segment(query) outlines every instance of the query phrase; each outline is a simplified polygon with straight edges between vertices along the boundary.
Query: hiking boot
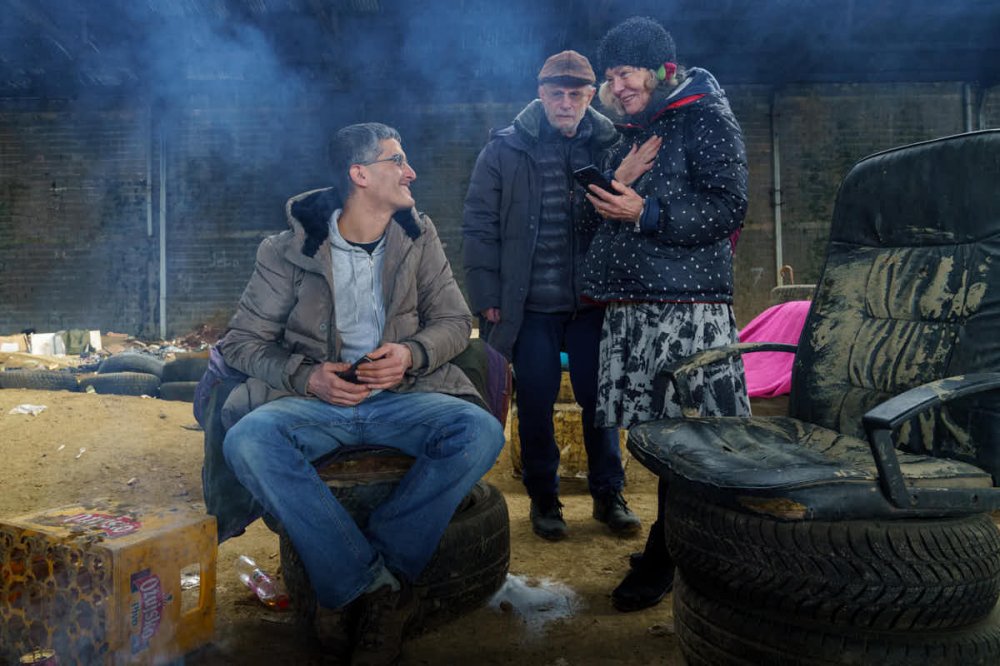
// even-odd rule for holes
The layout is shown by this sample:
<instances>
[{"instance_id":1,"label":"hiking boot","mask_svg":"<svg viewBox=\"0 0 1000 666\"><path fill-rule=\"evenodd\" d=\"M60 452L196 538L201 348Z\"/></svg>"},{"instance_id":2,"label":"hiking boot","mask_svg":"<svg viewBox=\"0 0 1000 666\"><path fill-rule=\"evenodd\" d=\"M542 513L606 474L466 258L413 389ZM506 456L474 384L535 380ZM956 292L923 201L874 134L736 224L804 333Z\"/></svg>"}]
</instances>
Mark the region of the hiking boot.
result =
<instances>
[{"instance_id":1,"label":"hiking boot","mask_svg":"<svg viewBox=\"0 0 1000 666\"><path fill-rule=\"evenodd\" d=\"M561 509L562 505L556 496L551 498L537 499L531 499L530 518L534 532L543 538L554 541L563 539L567 532L567 526L563 518Z\"/></svg>"},{"instance_id":2,"label":"hiking boot","mask_svg":"<svg viewBox=\"0 0 1000 666\"><path fill-rule=\"evenodd\" d=\"M370 593L364 595L357 600L357 622L354 636L355 642L350 662L352 666L387 666L397 663L401 655L403 638L409 622L413 616L416 608L416 600L412 587L401 581L401 589L394 592L389 585L385 585Z\"/></svg>"},{"instance_id":3,"label":"hiking boot","mask_svg":"<svg viewBox=\"0 0 1000 666\"><path fill-rule=\"evenodd\" d=\"M356 613L355 605L349 605L342 609L336 610L317 605L315 616L311 627L314 636L318 641L325 654L335 657L335 663L346 663L352 651Z\"/></svg>"},{"instance_id":4,"label":"hiking boot","mask_svg":"<svg viewBox=\"0 0 1000 666\"><path fill-rule=\"evenodd\" d=\"M627 574L623 580L612 592L612 605L621 612L638 611L658 604L672 588L675 568L672 560L668 557L655 560L648 558L641 558Z\"/></svg>"},{"instance_id":5,"label":"hiking boot","mask_svg":"<svg viewBox=\"0 0 1000 666\"><path fill-rule=\"evenodd\" d=\"M612 491L593 496L593 518L608 525L611 531L616 534L631 534L637 532L641 525L640 519L629 509L620 491Z\"/></svg>"}]
</instances>

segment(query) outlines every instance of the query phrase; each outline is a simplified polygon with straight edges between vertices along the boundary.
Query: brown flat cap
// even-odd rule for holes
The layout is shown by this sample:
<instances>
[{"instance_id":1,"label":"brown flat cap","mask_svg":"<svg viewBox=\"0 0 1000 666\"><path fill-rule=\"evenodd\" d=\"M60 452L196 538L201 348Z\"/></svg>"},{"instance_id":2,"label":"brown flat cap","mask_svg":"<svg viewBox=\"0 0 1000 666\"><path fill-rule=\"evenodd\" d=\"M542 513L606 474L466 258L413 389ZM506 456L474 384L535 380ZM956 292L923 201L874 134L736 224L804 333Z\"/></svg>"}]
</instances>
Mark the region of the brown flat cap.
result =
<instances>
[{"instance_id":1,"label":"brown flat cap","mask_svg":"<svg viewBox=\"0 0 1000 666\"><path fill-rule=\"evenodd\" d=\"M547 58L538 75L538 83L557 83L575 85L595 84L596 78L589 60L584 56L573 50L566 50Z\"/></svg>"}]
</instances>

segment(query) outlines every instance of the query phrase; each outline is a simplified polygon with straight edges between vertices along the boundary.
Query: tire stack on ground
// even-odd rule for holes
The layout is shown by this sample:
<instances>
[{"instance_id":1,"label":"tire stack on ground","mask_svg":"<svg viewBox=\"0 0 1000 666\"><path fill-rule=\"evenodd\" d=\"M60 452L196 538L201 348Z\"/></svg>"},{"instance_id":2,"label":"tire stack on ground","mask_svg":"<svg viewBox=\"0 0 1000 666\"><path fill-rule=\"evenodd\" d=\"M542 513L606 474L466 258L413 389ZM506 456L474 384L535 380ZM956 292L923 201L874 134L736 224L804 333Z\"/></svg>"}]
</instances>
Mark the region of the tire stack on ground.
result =
<instances>
[{"instance_id":1,"label":"tire stack on ground","mask_svg":"<svg viewBox=\"0 0 1000 666\"><path fill-rule=\"evenodd\" d=\"M0 389L13 389L62 390L76 392L80 390L77 376L70 371L13 369L0 372Z\"/></svg>"},{"instance_id":2,"label":"tire stack on ground","mask_svg":"<svg viewBox=\"0 0 1000 666\"><path fill-rule=\"evenodd\" d=\"M164 365L162 371L159 398L166 400L193 402L196 388L198 383L208 366L209 360L209 351L200 352L178 353L175 358Z\"/></svg>"},{"instance_id":3,"label":"tire stack on ground","mask_svg":"<svg viewBox=\"0 0 1000 666\"><path fill-rule=\"evenodd\" d=\"M433 557L414 586L418 604L415 615L408 628L408 633L416 633L442 624L482 605L501 587L508 573L510 556L509 514L505 500L499 489L480 480L456 510L440 541ZM349 457L322 468L320 474L335 496L362 527L366 524L371 510L386 499L412 464L413 459L394 452L382 451ZM321 611L301 559L279 525L278 530L282 575L292 602L297 624L309 639L318 641L325 647L343 646L346 641L341 612Z\"/></svg>"},{"instance_id":4,"label":"tire stack on ground","mask_svg":"<svg viewBox=\"0 0 1000 666\"><path fill-rule=\"evenodd\" d=\"M681 573L673 591L676 632L689 665L780 664L1000 664L1000 608L995 606L1000 592L1000 533L988 513L955 518L891 520L783 521L714 504L689 492L678 491L672 483L668 500L666 531L670 550Z\"/></svg>"},{"instance_id":5,"label":"tire stack on ground","mask_svg":"<svg viewBox=\"0 0 1000 666\"><path fill-rule=\"evenodd\" d=\"M139 352L125 352L109 356L100 363L95 374L80 376L68 370L28 370L14 369L0 372L0 388L21 388L47 390L86 391L90 389L99 394L111 394L158 397L167 400L193 402L195 389L209 363L209 351L177 354L174 360L166 363L151 354Z\"/></svg>"},{"instance_id":6,"label":"tire stack on ground","mask_svg":"<svg viewBox=\"0 0 1000 666\"><path fill-rule=\"evenodd\" d=\"M99 394L110 394L158 397L164 362L157 357L139 352L125 352L110 356L101 362L96 374L79 380L80 390L87 391L89 387Z\"/></svg>"}]
</instances>

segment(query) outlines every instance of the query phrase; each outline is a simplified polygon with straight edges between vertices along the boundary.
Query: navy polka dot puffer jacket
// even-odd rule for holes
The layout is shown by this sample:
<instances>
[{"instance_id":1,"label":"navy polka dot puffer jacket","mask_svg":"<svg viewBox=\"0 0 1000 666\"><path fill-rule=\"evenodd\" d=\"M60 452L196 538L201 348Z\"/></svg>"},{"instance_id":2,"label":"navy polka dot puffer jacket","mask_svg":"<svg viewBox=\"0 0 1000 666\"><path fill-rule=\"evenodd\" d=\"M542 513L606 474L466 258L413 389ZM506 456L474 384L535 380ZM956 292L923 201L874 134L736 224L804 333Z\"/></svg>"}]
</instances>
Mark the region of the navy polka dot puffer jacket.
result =
<instances>
[{"instance_id":1,"label":"navy polka dot puffer jacket","mask_svg":"<svg viewBox=\"0 0 1000 666\"><path fill-rule=\"evenodd\" d=\"M740 229L747 209L747 160L741 129L721 88L709 72L693 67L679 86L665 93L654 92L648 108L619 127L625 138L611 154L605 167L615 168L633 144L640 144L655 133L663 139L654 167L632 185L647 201L640 223L596 219L597 230L584 265L584 294L597 301L710 302L732 303L732 245L729 238Z\"/></svg>"}]
</instances>

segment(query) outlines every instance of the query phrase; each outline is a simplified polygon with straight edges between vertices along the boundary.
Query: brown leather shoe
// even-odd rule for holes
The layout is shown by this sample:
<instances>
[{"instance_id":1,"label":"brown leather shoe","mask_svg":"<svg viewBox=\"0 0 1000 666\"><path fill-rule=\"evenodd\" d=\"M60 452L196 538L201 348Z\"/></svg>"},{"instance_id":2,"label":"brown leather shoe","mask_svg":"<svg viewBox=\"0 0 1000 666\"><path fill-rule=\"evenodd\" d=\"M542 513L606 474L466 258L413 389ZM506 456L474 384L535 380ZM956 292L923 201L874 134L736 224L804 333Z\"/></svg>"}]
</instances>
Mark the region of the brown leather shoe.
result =
<instances>
[{"instance_id":1,"label":"brown leather shoe","mask_svg":"<svg viewBox=\"0 0 1000 666\"><path fill-rule=\"evenodd\" d=\"M357 602L357 623L355 631L355 643L350 662L352 666L385 666L396 664L401 655L403 638L409 622L413 617L416 607L416 600L411 586L402 581L400 591L392 591L391 587L386 585L359 598Z\"/></svg>"}]
</instances>

